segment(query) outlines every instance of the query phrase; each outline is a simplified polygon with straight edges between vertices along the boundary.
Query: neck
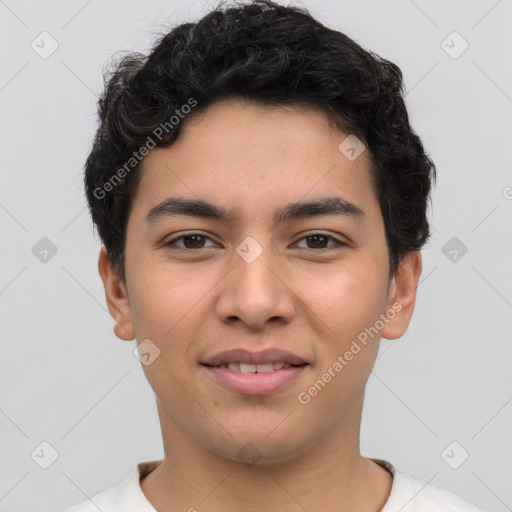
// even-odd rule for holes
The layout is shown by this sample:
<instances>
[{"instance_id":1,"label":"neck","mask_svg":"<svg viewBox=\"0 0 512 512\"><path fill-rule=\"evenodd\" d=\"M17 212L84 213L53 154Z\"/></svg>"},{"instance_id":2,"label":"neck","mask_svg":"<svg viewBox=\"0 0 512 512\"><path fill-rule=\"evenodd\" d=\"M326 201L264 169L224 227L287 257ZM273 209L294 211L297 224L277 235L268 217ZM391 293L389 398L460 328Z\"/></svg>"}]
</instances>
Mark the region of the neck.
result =
<instances>
[{"instance_id":1,"label":"neck","mask_svg":"<svg viewBox=\"0 0 512 512\"><path fill-rule=\"evenodd\" d=\"M246 509L256 512L272 510L278 512L293 512L317 510L344 512L352 511L379 512L389 497L393 478L388 471L361 455L359 451L359 424L345 425L343 435L333 438L327 435L319 442L310 446L307 451L279 462L246 464L218 454L192 439L189 433L182 430L168 418L163 422L163 413L159 407L164 443L164 461L141 482L142 491L157 510L164 512L203 510L211 512L233 512Z\"/></svg>"}]
</instances>

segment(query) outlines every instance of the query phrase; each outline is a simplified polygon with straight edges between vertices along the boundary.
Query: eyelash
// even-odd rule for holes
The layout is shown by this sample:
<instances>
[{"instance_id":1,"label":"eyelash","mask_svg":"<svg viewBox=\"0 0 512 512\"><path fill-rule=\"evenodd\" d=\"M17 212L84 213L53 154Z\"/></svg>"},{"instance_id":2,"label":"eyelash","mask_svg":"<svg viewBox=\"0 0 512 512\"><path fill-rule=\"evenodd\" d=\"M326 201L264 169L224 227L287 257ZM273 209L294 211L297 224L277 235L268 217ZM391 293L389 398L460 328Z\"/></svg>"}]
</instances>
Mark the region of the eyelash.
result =
<instances>
[{"instance_id":1,"label":"eyelash","mask_svg":"<svg viewBox=\"0 0 512 512\"><path fill-rule=\"evenodd\" d=\"M295 242L296 243L309 238L316 236L320 236L328 239L334 241L334 245L330 246L331 250L334 247L340 247L347 246L348 244L337 239L330 235L325 234L320 232L314 232L304 236ZM173 245L178 241L191 237L195 236L199 236L205 239L211 240L211 238L201 233L196 232L192 232L175 238L164 244L165 246L169 247ZM313 252L324 251L329 250L329 246L315 249L305 248L304 250ZM197 252L205 248L192 249L184 247L177 247L178 250L191 251L195 251Z\"/></svg>"}]
</instances>

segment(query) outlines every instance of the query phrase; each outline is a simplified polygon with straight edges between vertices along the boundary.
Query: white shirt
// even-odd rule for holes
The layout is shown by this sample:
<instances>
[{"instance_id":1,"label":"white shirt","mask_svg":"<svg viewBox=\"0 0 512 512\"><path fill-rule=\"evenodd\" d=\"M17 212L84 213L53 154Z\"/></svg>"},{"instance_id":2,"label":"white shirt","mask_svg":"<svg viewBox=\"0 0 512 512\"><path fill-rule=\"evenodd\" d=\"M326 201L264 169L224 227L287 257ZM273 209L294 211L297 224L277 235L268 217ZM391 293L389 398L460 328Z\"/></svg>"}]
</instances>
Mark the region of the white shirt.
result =
<instances>
[{"instance_id":1,"label":"white shirt","mask_svg":"<svg viewBox=\"0 0 512 512\"><path fill-rule=\"evenodd\" d=\"M370 459L389 471L393 477L393 482L389 498L380 512L484 512L465 500L450 492L422 482L405 473L397 471L389 462L379 459ZM148 500L142 491L139 481L159 465L161 460L137 463L126 479L116 486L105 490L93 496L91 500L87 500L68 508L64 512L114 512L156 512L156 510Z\"/></svg>"}]
</instances>

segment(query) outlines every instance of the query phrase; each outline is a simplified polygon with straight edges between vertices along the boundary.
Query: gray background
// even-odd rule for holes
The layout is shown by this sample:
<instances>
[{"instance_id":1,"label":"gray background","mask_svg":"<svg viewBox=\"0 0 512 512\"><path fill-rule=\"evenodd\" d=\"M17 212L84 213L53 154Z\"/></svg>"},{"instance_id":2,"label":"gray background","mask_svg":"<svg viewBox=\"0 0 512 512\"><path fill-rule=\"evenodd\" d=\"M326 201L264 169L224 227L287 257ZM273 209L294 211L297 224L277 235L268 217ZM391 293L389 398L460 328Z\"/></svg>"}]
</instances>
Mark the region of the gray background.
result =
<instances>
[{"instance_id":1,"label":"gray background","mask_svg":"<svg viewBox=\"0 0 512 512\"><path fill-rule=\"evenodd\" d=\"M1 151L0 218L1 228L0 307L2 339L0 363L0 428L1 432L0 511L49 511L75 503L123 480L136 462L162 457L162 445L153 394L133 353L135 342L123 342L115 338L96 264L100 245L86 210L81 173L96 127L95 100L102 86L102 66L118 49L148 51L157 31L164 32L167 24L195 19L208 10L208 2L127 0L47 2L0 0L0 67ZM362 431L363 455L384 458L415 477L460 495L486 510L512 510L512 438L511 319L512 309L512 180L510 151L512 104L511 49L512 0L432 1L338 1L316 0L303 3L324 23L348 34L365 47L397 63L404 71L411 122L438 166L439 179L433 198L433 238L423 253L424 267L415 314L408 332L400 341L382 341L380 356L368 384ZM31 250L45 236L59 249L44 262ZM51 41L38 34L47 30L60 46L45 60L30 47L32 41L49 50ZM51 452L41 444L45 440L58 452L58 459L46 470L40 467ZM450 33L457 31L470 47L460 55L464 42ZM466 451L470 457L457 469L452 469L462 461Z\"/></svg>"}]
</instances>

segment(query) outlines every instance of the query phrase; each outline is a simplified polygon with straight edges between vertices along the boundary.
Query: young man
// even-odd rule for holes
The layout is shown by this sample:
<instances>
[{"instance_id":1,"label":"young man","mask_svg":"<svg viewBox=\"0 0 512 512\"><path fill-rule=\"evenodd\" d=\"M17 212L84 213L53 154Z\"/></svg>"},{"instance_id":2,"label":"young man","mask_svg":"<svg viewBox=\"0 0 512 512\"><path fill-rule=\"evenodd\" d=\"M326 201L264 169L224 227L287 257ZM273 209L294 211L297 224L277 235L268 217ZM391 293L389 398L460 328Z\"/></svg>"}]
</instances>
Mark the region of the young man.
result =
<instances>
[{"instance_id":1,"label":"young man","mask_svg":"<svg viewBox=\"0 0 512 512\"><path fill-rule=\"evenodd\" d=\"M413 313L421 265L420 250L430 235L426 212L435 168L409 124L403 98L402 74L396 65L364 50L344 34L325 28L304 10L260 0L251 4L219 7L196 23L178 26L160 40L148 57L133 54L123 59L106 81L106 90L99 104L100 127L86 165L85 182L92 217L103 241L98 263L117 337L137 341L145 375L155 393L164 443L164 460L138 463L125 481L68 511L195 511L362 512L477 511L475 507L453 494L415 480L386 461L362 457L358 446L365 386L377 355L380 338L395 339L404 335Z\"/></svg>"}]
</instances>

